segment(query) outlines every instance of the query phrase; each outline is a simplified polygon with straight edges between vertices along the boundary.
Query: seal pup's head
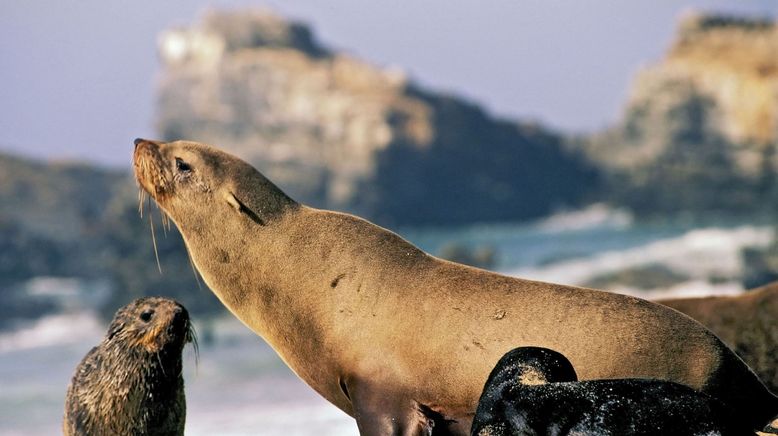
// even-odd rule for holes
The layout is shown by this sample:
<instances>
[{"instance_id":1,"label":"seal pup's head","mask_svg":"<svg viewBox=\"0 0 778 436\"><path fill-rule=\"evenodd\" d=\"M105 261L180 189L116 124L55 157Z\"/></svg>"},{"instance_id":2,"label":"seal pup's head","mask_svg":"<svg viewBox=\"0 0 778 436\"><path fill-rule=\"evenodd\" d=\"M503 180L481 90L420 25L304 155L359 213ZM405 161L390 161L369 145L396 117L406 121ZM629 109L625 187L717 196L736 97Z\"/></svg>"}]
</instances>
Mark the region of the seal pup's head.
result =
<instances>
[{"instance_id":1,"label":"seal pup's head","mask_svg":"<svg viewBox=\"0 0 778 436\"><path fill-rule=\"evenodd\" d=\"M103 343L109 348L117 346L128 352L169 355L180 360L181 351L186 343L195 341L195 334L186 308L179 303L171 299L160 297L143 297L135 300L117 311L109 326L108 331Z\"/></svg>"},{"instance_id":2,"label":"seal pup's head","mask_svg":"<svg viewBox=\"0 0 778 436\"><path fill-rule=\"evenodd\" d=\"M526 385L535 385L549 383L576 381L577 375L570 361L560 353L543 347L518 347L505 354L498 362L487 380L487 386L496 387L500 386L505 388Z\"/></svg>"},{"instance_id":3,"label":"seal pup's head","mask_svg":"<svg viewBox=\"0 0 778 436\"><path fill-rule=\"evenodd\" d=\"M198 229L222 227L227 223L227 214L240 214L245 220L261 225L266 224L295 203L253 167L239 158L207 145L188 141L162 142L138 138L134 141L135 147L133 162L135 176L139 184L176 223L183 232L188 228Z\"/></svg>"},{"instance_id":4,"label":"seal pup's head","mask_svg":"<svg viewBox=\"0 0 778 436\"><path fill-rule=\"evenodd\" d=\"M65 406L63 429L64 435L89 434L160 434L183 435L186 410L182 369L182 352L186 343L193 342L196 350L195 335L187 310L174 300L158 297L148 297L135 300L117 311L102 342L91 350L79 364L68 388Z\"/></svg>"},{"instance_id":5,"label":"seal pup's head","mask_svg":"<svg viewBox=\"0 0 778 436\"><path fill-rule=\"evenodd\" d=\"M549 383L568 382L577 381L577 375L570 361L560 353L543 347L518 347L506 353L498 362L488 377L477 407L471 434L479 436L494 436L511 434L501 418L504 414L504 399L520 396L521 388Z\"/></svg>"}]
</instances>

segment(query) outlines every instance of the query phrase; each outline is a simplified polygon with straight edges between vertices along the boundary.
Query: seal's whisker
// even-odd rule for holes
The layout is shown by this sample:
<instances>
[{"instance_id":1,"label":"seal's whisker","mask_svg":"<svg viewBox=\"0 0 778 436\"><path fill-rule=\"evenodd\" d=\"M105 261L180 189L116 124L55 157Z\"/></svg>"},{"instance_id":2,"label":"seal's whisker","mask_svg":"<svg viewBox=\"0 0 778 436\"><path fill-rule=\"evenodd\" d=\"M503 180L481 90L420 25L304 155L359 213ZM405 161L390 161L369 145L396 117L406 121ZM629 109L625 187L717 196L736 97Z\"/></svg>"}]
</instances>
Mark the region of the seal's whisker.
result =
<instances>
[{"instance_id":1,"label":"seal's whisker","mask_svg":"<svg viewBox=\"0 0 778 436\"><path fill-rule=\"evenodd\" d=\"M167 217L163 210L157 204L157 211L159 212L162 225L163 229L164 230L166 235L168 229L167 222Z\"/></svg>"},{"instance_id":2,"label":"seal's whisker","mask_svg":"<svg viewBox=\"0 0 778 436\"><path fill-rule=\"evenodd\" d=\"M191 343L194 351L195 357L195 363L197 369L199 366L199 345L197 337L196 331L193 324L189 321L186 334L186 341Z\"/></svg>"},{"instance_id":3,"label":"seal's whisker","mask_svg":"<svg viewBox=\"0 0 778 436\"><path fill-rule=\"evenodd\" d=\"M159 258L156 241L152 214L149 214L149 219L152 238L152 240L156 261L160 274L162 274L161 264Z\"/></svg>"},{"instance_id":4,"label":"seal's whisker","mask_svg":"<svg viewBox=\"0 0 778 436\"><path fill-rule=\"evenodd\" d=\"M166 226L168 232L171 232L172 230L171 220L169 216L165 211L160 208L160 214L161 212L163 222L163 226Z\"/></svg>"},{"instance_id":5,"label":"seal's whisker","mask_svg":"<svg viewBox=\"0 0 778 436\"><path fill-rule=\"evenodd\" d=\"M145 191L141 188L140 187L138 196L139 200L139 204L138 209L141 219L143 218L143 212L144 208L143 207L145 196Z\"/></svg>"},{"instance_id":6,"label":"seal's whisker","mask_svg":"<svg viewBox=\"0 0 778 436\"><path fill-rule=\"evenodd\" d=\"M188 246L186 244L185 247L190 265L199 289L200 290L202 290L202 286L199 273L195 266L194 262L192 258L191 253Z\"/></svg>"},{"instance_id":7,"label":"seal's whisker","mask_svg":"<svg viewBox=\"0 0 778 436\"><path fill-rule=\"evenodd\" d=\"M156 208L160 215L161 225L163 232L164 237L167 238L168 228L166 224L166 216L159 206L155 202Z\"/></svg>"},{"instance_id":8,"label":"seal's whisker","mask_svg":"<svg viewBox=\"0 0 778 436\"><path fill-rule=\"evenodd\" d=\"M161 359L159 351L158 350L155 354L160 367L160 369L164 377L167 377L166 372L165 374L164 366Z\"/></svg>"}]
</instances>

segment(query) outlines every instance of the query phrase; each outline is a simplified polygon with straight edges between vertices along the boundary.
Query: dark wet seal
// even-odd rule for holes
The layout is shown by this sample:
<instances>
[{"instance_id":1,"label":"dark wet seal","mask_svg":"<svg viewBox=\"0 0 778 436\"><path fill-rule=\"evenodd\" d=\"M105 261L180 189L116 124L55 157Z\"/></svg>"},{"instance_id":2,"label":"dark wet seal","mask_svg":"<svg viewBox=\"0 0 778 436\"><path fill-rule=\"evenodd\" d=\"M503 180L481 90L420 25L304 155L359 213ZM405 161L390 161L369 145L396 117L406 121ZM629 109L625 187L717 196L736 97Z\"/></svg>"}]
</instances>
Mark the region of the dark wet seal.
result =
<instances>
[{"instance_id":1,"label":"dark wet seal","mask_svg":"<svg viewBox=\"0 0 778 436\"><path fill-rule=\"evenodd\" d=\"M623 379L578 381L573 365L562 354L546 348L534 347L520 347L504 354L490 375L483 391L473 423L471 436L543 435L606 435L639 436L671 435L680 436L706 436L755 435L747 424L740 422L732 412L716 399L678 383L648 379Z\"/></svg>"},{"instance_id":2,"label":"dark wet seal","mask_svg":"<svg viewBox=\"0 0 778 436\"><path fill-rule=\"evenodd\" d=\"M158 297L139 298L117 311L102 342L91 350L79 364L68 388L64 414L63 431L66 436L75 435L184 435L186 408L182 370L182 352L187 341L196 344L194 332L186 309L174 300Z\"/></svg>"}]
</instances>

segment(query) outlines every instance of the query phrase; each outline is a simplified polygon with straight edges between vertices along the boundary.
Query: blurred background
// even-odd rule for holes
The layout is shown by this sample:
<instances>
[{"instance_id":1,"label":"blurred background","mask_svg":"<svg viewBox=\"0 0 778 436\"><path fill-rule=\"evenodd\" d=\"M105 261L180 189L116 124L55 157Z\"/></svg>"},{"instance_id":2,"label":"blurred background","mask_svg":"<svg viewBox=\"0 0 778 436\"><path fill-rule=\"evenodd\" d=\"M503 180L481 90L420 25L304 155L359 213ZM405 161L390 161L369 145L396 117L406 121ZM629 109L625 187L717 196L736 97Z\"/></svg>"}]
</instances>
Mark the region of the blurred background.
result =
<instances>
[{"instance_id":1,"label":"blurred background","mask_svg":"<svg viewBox=\"0 0 778 436\"><path fill-rule=\"evenodd\" d=\"M773 0L654 2L451 2L431 0L417 2L299 1L194 1L138 2L122 7L105 1L33 1L0 3L0 262L0 435L58 433L67 383L78 361L98 342L115 310L140 295L165 295L177 298L192 311L201 337L201 360L187 359L188 434L357 434L352 421L296 379L261 340L232 318L193 273L179 234L161 227L159 213L138 214L138 190L130 173L133 138L193 139L219 146L251 162L294 198L312 205L356 213L395 231L435 255L512 275L593 287L651 298L740 293L778 279L778 251L774 218L778 203L778 7ZM161 274L152 248L152 230L156 235Z\"/></svg>"}]
</instances>

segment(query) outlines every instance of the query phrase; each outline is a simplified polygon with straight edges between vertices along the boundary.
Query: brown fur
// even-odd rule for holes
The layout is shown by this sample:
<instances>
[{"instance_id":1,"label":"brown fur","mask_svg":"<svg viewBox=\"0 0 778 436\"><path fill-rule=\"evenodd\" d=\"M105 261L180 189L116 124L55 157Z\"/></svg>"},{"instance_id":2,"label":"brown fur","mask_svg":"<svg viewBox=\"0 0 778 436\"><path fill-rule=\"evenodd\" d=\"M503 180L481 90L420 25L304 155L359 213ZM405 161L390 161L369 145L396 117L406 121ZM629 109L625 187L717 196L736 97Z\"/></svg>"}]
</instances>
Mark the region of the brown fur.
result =
<instances>
[{"instance_id":1,"label":"brown fur","mask_svg":"<svg viewBox=\"0 0 778 436\"><path fill-rule=\"evenodd\" d=\"M756 373L772 392L778 393L778 282L735 296L713 296L709 297L659 300L657 302L673 308L691 317L706 326L734 350Z\"/></svg>"},{"instance_id":2,"label":"brown fur","mask_svg":"<svg viewBox=\"0 0 778 436\"><path fill-rule=\"evenodd\" d=\"M219 299L251 329L264 338L298 375L325 398L355 418L362 434L467 434L485 379L501 355L517 346L542 346L560 351L570 359L582 379L645 377L673 380L703 390L735 407L757 428L778 413L778 401L721 341L699 324L671 309L644 300L592 290L513 278L441 260L428 255L395 234L354 216L310 208L294 202L251 166L237 158L212 147L185 141L162 143L136 139L134 164L139 184L152 195L180 229L196 267ZM185 163L186 171L177 167L176 158Z\"/></svg>"},{"instance_id":3,"label":"brown fur","mask_svg":"<svg viewBox=\"0 0 778 436\"><path fill-rule=\"evenodd\" d=\"M182 350L186 341L194 339L186 309L173 300L155 297L137 299L117 312L103 341L86 355L77 368L67 391L63 428L65 436L84 435L159 435L171 436L184 434L186 408L182 372ZM141 319L141 314L152 309L153 313L148 321Z\"/></svg>"}]
</instances>

